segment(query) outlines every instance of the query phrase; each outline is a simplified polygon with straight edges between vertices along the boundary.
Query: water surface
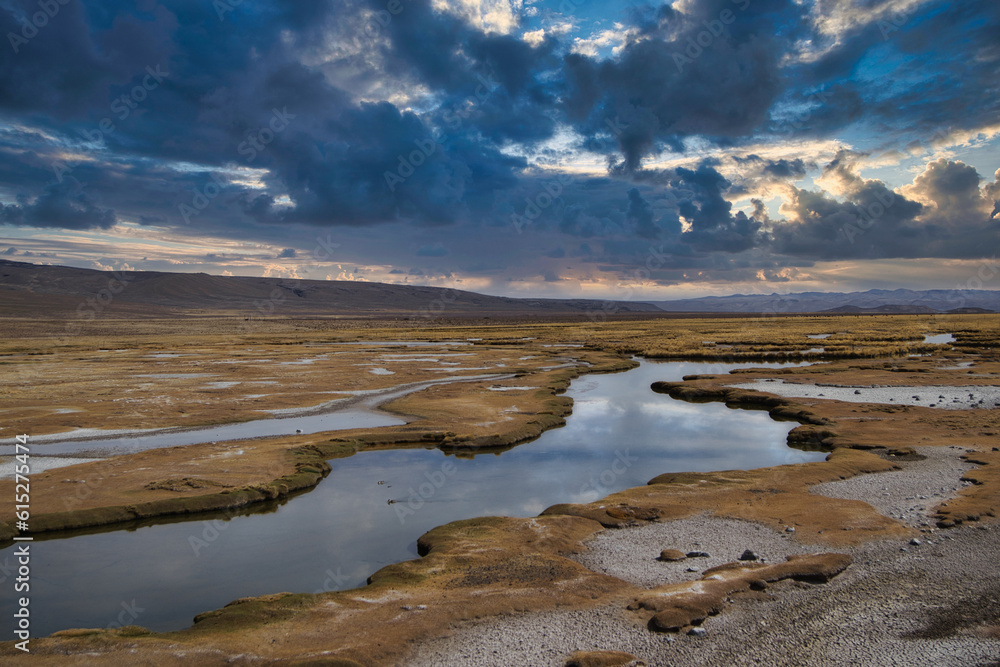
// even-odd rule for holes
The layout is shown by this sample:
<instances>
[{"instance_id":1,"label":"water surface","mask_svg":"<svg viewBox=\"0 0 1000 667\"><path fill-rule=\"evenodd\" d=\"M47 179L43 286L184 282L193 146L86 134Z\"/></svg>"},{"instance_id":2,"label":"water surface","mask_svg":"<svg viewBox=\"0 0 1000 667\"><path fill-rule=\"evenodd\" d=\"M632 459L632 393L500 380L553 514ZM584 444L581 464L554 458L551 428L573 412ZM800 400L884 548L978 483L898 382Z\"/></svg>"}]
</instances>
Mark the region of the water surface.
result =
<instances>
[{"instance_id":1,"label":"water surface","mask_svg":"<svg viewBox=\"0 0 1000 667\"><path fill-rule=\"evenodd\" d=\"M641 367L626 373L584 376L573 381L567 393L576 400L566 427L549 431L534 441L501 453L461 458L430 449L367 452L332 461L333 472L313 490L281 504L267 505L267 512L241 516L203 515L193 519L32 543L32 628L41 635L72 627L104 627L122 620L159 631L186 628L195 614L220 607L237 598L279 592L313 592L362 586L369 575L388 564L416 557L415 540L427 530L455 520L486 515L531 516L558 502L590 502L618 490L643 484L659 473L749 468L823 459L823 454L787 448L786 434L795 424L772 421L766 412L729 409L721 403L690 404L651 391L648 386L656 380L679 380L687 374L722 373L733 367L787 366L791 364L642 363ZM0 568L12 565L11 548L0 552ZM3 596L0 615L12 614L9 596ZM531 407L526 394L523 409Z\"/></svg>"}]
</instances>

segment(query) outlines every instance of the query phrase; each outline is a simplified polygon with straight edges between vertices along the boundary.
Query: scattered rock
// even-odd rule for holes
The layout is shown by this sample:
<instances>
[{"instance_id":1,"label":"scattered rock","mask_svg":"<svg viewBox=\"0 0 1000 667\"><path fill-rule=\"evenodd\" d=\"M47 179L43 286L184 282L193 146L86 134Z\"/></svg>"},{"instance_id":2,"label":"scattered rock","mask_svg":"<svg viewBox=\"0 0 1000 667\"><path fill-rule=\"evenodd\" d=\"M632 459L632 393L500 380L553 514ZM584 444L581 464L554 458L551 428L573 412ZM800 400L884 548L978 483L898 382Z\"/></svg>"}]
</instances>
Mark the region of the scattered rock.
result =
<instances>
[{"instance_id":1,"label":"scattered rock","mask_svg":"<svg viewBox=\"0 0 1000 667\"><path fill-rule=\"evenodd\" d=\"M760 560L760 556L755 552L749 549L746 549L739 558L739 560L744 561L756 561Z\"/></svg>"},{"instance_id":2,"label":"scattered rock","mask_svg":"<svg viewBox=\"0 0 1000 667\"><path fill-rule=\"evenodd\" d=\"M916 538L914 538L910 540L909 544L915 546L919 546L922 544L920 540Z\"/></svg>"},{"instance_id":3,"label":"scattered rock","mask_svg":"<svg viewBox=\"0 0 1000 667\"><path fill-rule=\"evenodd\" d=\"M666 549L662 550L658 559L662 561L673 562L684 560L689 556L685 553L675 549Z\"/></svg>"},{"instance_id":4,"label":"scattered rock","mask_svg":"<svg viewBox=\"0 0 1000 667\"><path fill-rule=\"evenodd\" d=\"M757 579L759 580L754 580L749 583L750 589L754 591L765 591L768 586L766 581Z\"/></svg>"},{"instance_id":5,"label":"scattered rock","mask_svg":"<svg viewBox=\"0 0 1000 667\"><path fill-rule=\"evenodd\" d=\"M796 530L796 528L791 526L789 526L785 528L785 532L788 533L794 533Z\"/></svg>"},{"instance_id":6,"label":"scattered rock","mask_svg":"<svg viewBox=\"0 0 1000 667\"><path fill-rule=\"evenodd\" d=\"M720 613L725 608L725 600L735 593L747 591L755 581L774 582L786 579L814 583L825 583L847 568L851 562L850 556L843 554L821 553L787 557L787 562L774 565L730 563L706 570L698 581L667 585L651 590L628 605L628 610L653 612L648 621L648 628L660 632L679 632L688 627L701 624L709 616Z\"/></svg>"},{"instance_id":7,"label":"scattered rock","mask_svg":"<svg viewBox=\"0 0 1000 667\"><path fill-rule=\"evenodd\" d=\"M706 552L700 551L692 551L685 554L689 558L709 558L710 554Z\"/></svg>"},{"instance_id":8,"label":"scattered rock","mask_svg":"<svg viewBox=\"0 0 1000 667\"><path fill-rule=\"evenodd\" d=\"M694 627L689 630L687 634L693 636L702 637L706 635L707 633L706 629L702 627Z\"/></svg>"}]
</instances>

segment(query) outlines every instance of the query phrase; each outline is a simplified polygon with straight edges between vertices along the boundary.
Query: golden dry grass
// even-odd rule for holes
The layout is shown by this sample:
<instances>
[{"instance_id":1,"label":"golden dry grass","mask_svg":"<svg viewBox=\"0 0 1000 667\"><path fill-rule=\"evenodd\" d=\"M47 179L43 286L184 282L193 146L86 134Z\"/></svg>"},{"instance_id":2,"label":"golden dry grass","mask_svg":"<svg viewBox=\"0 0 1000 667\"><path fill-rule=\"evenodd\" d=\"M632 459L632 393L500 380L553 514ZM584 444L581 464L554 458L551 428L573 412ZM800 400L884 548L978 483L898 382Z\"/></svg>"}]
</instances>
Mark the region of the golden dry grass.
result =
<instances>
[{"instance_id":1,"label":"golden dry grass","mask_svg":"<svg viewBox=\"0 0 1000 667\"><path fill-rule=\"evenodd\" d=\"M286 478L321 477L318 462L364 448L437 445L508 446L538 430L559 423L569 405L558 394L579 369L544 370L554 357L588 360L600 371L627 367L626 354L730 360L803 358L807 348L824 346L838 362L823 367L782 370L805 382L908 384L996 383L998 316L833 317L662 319L598 323L572 322L415 327L396 322L379 329L328 320L259 322L248 328L222 320L95 322L73 339L11 321L0 351L6 371L0 388L7 413L19 415L19 426L53 430L86 424L92 427L118 423L169 424L183 408L191 423L247 418L254 412L223 392L209 401L190 399L191 385L162 386L173 402L166 409L147 400L125 407L113 399L136 387L126 379L101 388L103 348L135 350L114 367L146 372L149 351L168 350L196 355L166 360L165 369L193 362L207 364L252 347L284 361L302 358L302 344L357 340L448 340L479 338L472 350L478 365L502 363L522 374L510 383L539 387L526 393L489 392L489 383L444 386L399 400L392 407L418 417L405 427L239 443L254 450L245 472L211 469L214 450L202 444L182 449L200 471L176 470L178 458L166 451L116 459L105 491L88 499L87 512L111 511L126 500L184 498L194 507L220 494L216 483L250 494L272 495ZM892 457L914 444L975 444L1000 431L998 417L986 409L954 412L813 400L762 400L761 395L725 389L732 377L716 377L684 383L702 397L761 406L806 422L792 433L802 441L837 447L826 462L744 471L666 475L593 504L556 506L535 519L484 518L453 523L431 531L420 540L422 558L382 569L367 588L319 595L280 594L245 600L200 617L193 629L158 635L134 628L66 633L31 644L38 664L119 664L123 655L152 664L220 664L238 654L276 665L311 659L330 664L400 664L413 641L444 634L452 624L492 614L635 599L640 592L621 581L591 572L561 555L582 549L582 541L604 526L668 520L702 512L798 529L792 539L835 546L909 535L911 530L862 502L824 498L808 492L814 484L893 469ZM279 399L285 407L319 404L318 392L385 386L385 376L362 377L345 372L372 352L348 352L314 378L295 365L273 371L291 390ZM940 509L942 517L989 520L998 500L997 456L991 450L969 457L979 467L966 476L977 483ZM68 413L74 421L57 421L54 411L76 396L91 400L84 413ZM924 333L956 333L954 346L923 346ZM975 360L977 379L964 370L938 370L944 360ZM261 370L248 367L230 371L241 382L259 381ZM406 372L390 381L419 379L418 372ZM188 479L208 479L214 484L187 484ZM13 655L12 645L3 644L0 655ZM822 342L806 335L834 333ZM581 348L543 347L576 342ZM931 352L935 357L891 356ZM152 464L149 476L136 472Z\"/></svg>"}]
</instances>

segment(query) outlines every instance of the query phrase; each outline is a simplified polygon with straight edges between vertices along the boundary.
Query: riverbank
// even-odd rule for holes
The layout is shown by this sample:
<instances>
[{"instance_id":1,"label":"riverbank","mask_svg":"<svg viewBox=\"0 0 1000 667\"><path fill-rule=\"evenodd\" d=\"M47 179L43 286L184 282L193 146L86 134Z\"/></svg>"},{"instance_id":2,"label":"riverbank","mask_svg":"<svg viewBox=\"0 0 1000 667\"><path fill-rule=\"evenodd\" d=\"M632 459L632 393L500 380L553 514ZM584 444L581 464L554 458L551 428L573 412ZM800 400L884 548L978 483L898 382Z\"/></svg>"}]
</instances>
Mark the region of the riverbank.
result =
<instances>
[{"instance_id":1,"label":"riverbank","mask_svg":"<svg viewBox=\"0 0 1000 667\"><path fill-rule=\"evenodd\" d=\"M545 430L562 425L571 410L572 400L559 395L580 372L614 372L636 367L636 362L594 350L578 350L572 357L543 348L526 360L512 355L509 348L482 347L465 354L507 373L483 376L483 365L472 368L476 375L449 373L446 378L422 379L407 383L403 387L419 386L422 391L408 392L393 386L361 390L362 396L344 400L348 408L361 401L381 404L387 415L404 415L404 424L377 429L353 428L330 434L295 434L192 444L144 451L45 471L31 477L34 490L31 527L33 534L108 525L165 516L234 509L282 498L316 485L331 470L327 461L364 451L432 446L451 451L501 450L539 436ZM371 351L361 343L333 369L318 363L320 374L342 372ZM12 506L0 509L0 546L11 543L14 536ZM331 393L320 377L310 380L312 394ZM43 442L32 447L32 454L44 456L47 448L60 446ZM421 377L419 370L407 362L405 377ZM527 384L531 387L514 391L493 391L506 385L515 386ZM7 488L13 494L13 480L0 480L0 494ZM95 422L78 417L84 429ZM517 408L528 396L532 406ZM297 408L307 415L316 407ZM432 346L421 358L435 354ZM392 399L387 402L378 400L386 395ZM84 440L79 446L95 446Z\"/></svg>"}]
</instances>

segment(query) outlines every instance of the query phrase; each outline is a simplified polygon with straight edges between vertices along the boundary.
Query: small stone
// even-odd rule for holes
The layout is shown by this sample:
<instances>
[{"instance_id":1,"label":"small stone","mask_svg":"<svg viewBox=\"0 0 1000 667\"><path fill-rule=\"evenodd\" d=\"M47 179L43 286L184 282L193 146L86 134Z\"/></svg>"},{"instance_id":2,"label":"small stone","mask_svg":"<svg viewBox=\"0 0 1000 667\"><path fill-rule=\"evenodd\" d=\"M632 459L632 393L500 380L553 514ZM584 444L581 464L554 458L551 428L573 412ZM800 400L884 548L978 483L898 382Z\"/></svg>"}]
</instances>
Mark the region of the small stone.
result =
<instances>
[{"instance_id":1,"label":"small stone","mask_svg":"<svg viewBox=\"0 0 1000 667\"><path fill-rule=\"evenodd\" d=\"M688 557L685 553L675 549L666 549L662 550L658 559L659 561L673 562L682 561Z\"/></svg>"},{"instance_id":2,"label":"small stone","mask_svg":"<svg viewBox=\"0 0 1000 667\"><path fill-rule=\"evenodd\" d=\"M922 544L920 540L916 538L914 538L910 540L909 544L913 546L919 546Z\"/></svg>"},{"instance_id":3,"label":"small stone","mask_svg":"<svg viewBox=\"0 0 1000 667\"><path fill-rule=\"evenodd\" d=\"M686 557L691 558L709 558L710 554L706 552L700 551L691 551L686 554Z\"/></svg>"},{"instance_id":4,"label":"small stone","mask_svg":"<svg viewBox=\"0 0 1000 667\"><path fill-rule=\"evenodd\" d=\"M739 558L739 560L744 561L757 561L761 558L757 553L749 549L748 549L743 552Z\"/></svg>"},{"instance_id":5,"label":"small stone","mask_svg":"<svg viewBox=\"0 0 1000 667\"><path fill-rule=\"evenodd\" d=\"M708 632L702 627L694 627L689 630L687 634L693 636L700 637L704 637Z\"/></svg>"},{"instance_id":6,"label":"small stone","mask_svg":"<svg viewBox=\"0 0 1000 667\"><path fill-rule=\"evenodd\" d=\"M792 526L789 526L785 528L785 532L788 533L794 533L796 530L796 528Z\"/></svg>"},{"instance_id":7,"label":"small stone","mask_svg":"<svg viewBox=\"0 0 1000 667\"><path fill-rule=\"evenodd\" d=\"M690 573L695 573L699 572L698 568L690 567L685 570Z\"/></svg>"},{"instance_id":8,"label":"small stone","mask_svg":"<svg viewBox=\"0 0 1000 667\"><path fill-rule=\"evenodd\" d=\"M765 591L767 588L767 582L763 580L752 580L749 585L750 589L754 591Z\"/></svg>"},{"instance_id":9,"label":"small stone","mask_svg":"<svg viewBox=\"0 0 1000 667\"><path fill-rule=\"evenodd\" d=\"M861 391L859 390L855 390L854 394L857 395L861 394Z\"/></svg>"}]
</instances>

